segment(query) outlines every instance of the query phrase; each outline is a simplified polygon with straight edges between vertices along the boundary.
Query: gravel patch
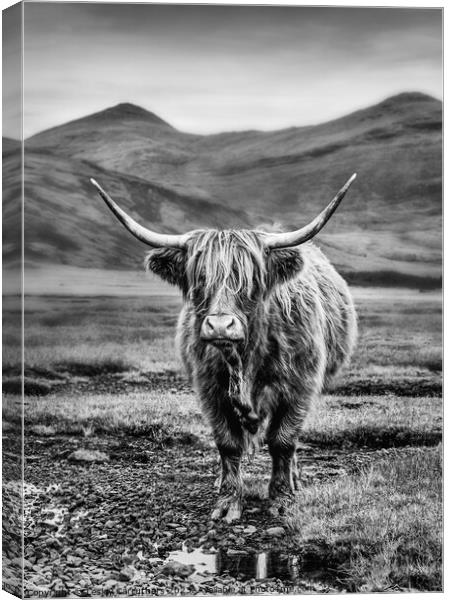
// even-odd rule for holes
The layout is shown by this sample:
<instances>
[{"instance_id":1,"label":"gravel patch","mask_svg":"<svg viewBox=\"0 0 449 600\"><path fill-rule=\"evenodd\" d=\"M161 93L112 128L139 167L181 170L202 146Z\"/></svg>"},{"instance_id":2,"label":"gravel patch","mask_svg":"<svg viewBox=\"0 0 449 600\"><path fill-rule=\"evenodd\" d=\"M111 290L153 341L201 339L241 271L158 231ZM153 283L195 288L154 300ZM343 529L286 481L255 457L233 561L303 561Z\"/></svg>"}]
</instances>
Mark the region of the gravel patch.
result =
<instances>
[{"instance_id":1,"label":"gravel patch","mask_svg":"<svg viewBox=\"0 0 449 600\"><path fill-rule=\"evenodd\" d=\"M217 455L209 448L181 445L163 449L144 439L105 436L87 439L67 436L43 437L35 435L26 439L26 454L34 458L24 467L27 486L25 493L25 586L29 597L45 593L88 596L108 593L112 595L128 595L132 592L150 595L163 594L257 593L295 591L328 591L333 588L328 584L303 578L288 569L273 574L260 566L274 552L291 554L293 547L289 532L269 512L265 494L254 493L254 482L268 483L269 459L266 450L246 464L246 481L250 490L242 520L236 524L209 521L216 498L214 483L218 470ZM205 569L198 570L194 552L211 556ZM177 552L191 556L187 563L172 554ZM145 462L133 461L129 457L145 454ZM108 463L95 460L103 456L109 457ZM283 564L279 556L274 563ZM74 455L84 459L73 461Z\"/></svg>"},{"instance_id":2,"label":"gravel patch","mask_svg":"<svg viewBox=\"0 0 449 600\"><path fill-rule=\"evenodd\" d=\"M146 437L118 436L43 436L36 433L26 437L25 488L25 587L27 596L57 595L80 596L173 595L325 592L341 590L335 574L317 571L320 548L314 550L315 566L311 569L310 554L302 556L304 549L295 547L295 539L280 517L274 518L270 512L266 491L270 470L270 460L266 448L244 463L246 491L245 506L241 521L231 524L209 520L217 495L214 485L218 472L217 454L213 449L197 443L186 443L163 447ZM340 450L324 450L305 444L301 448L302 478L305 485L342 476L366 467L393 452L399 455L414 452L415 448ZM20 541L15 535L18 515L11 511L12 520L4 530L5 543L11 549L4 559L6 578L16 582L21 566L14 563L14 549L18 552ZM12 475L17 472L14 459L20 441L14 432L4 432L4 446L10 451L4 462L4 472ZM8 509L17 503L17 482L6 482L4 506ZM91 457L95 460L73 460L73 456ZM103 463L98 457L109 458Z\"/></svg>"}]
</instances>

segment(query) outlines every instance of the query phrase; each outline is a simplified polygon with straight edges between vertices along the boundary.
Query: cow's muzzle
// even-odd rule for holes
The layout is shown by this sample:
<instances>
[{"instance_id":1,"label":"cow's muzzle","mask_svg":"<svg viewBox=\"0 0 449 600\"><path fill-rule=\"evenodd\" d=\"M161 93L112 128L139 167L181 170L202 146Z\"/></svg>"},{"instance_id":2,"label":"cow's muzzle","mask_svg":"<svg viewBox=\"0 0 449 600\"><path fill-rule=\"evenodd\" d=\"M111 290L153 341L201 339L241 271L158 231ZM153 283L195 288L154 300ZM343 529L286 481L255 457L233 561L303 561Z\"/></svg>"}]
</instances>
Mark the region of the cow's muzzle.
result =
<instances>
[{"instance_id":1,"label":"cow's muzzle","mask_svg":"<svg viewBox=\"0 0 449 600\"><path fill-rule=\"evenodd\" d=\"M200 335L202 340L219 345L229 343L235 343L244 341L245 337L244 329L242 323L235 315L225 314L213 314L206 316L202 323Z\"/></svg>"}]
</instances>

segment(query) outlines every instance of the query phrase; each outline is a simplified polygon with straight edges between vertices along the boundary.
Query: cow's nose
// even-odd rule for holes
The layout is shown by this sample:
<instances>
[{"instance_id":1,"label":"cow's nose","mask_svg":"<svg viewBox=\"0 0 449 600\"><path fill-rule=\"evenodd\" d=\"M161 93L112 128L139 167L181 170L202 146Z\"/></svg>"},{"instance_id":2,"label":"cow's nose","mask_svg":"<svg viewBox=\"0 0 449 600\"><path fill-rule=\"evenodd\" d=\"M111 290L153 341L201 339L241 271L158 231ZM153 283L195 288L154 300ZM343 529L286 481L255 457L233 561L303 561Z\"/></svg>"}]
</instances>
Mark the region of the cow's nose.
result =
<instances>
[{"instance_id":1,"label":"cow's nose","mask_svg":"<svg viewBox=\"0 0 449 600\"><path fill-rule=\"evenodd\" d=\"M205 340L211 341L213 340L236 341L243 338L243 328L238 318L232 315L226 314L221 314L217 315L208 315L203 321L201 329L201 337Z\"/></svg>"}]
</instances>

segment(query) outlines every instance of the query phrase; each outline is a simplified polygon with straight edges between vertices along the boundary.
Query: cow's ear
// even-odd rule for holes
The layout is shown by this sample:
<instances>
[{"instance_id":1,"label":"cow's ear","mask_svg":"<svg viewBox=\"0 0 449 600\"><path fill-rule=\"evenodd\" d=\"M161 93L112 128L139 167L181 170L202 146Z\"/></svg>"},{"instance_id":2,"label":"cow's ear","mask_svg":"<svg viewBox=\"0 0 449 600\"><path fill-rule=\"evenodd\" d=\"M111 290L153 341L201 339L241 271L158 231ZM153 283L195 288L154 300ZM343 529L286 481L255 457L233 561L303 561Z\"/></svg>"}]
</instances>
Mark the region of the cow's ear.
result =
<instances>
[{"instance_id":1,"label":"cow's ear","mask_svg":"<svg viewBox=\"0 0 449 600\"><path fill-rule=\"evenodd\" d=\"M269 250L267 268L269 279L269 287L284 283L296 276L304 267L304 260L300 247L294 247L290 248Z\"/></svg>"},{"instance_id":2,"label":"cow's ear","mask_svg":"<svg viewBox=\"0 0 449 600\"><path fill-rule=\"evenodd\" d=\"M177 285L184 292L187 286L186 269L186 251L180 249L170 248L159 248L149 252L146 257L145 262L146 269L150 270L172 285Z\"/></svg>"}]
</instances>

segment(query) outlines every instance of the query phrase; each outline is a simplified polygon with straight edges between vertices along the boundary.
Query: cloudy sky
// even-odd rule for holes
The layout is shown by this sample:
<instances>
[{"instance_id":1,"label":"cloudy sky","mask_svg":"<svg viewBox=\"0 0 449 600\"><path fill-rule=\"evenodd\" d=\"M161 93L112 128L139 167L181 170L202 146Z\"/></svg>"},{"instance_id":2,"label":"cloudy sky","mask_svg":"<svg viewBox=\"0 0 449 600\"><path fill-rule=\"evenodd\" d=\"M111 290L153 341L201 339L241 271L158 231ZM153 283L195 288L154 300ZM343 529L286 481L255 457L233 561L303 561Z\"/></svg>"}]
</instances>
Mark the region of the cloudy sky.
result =
<instances>
[{"instance_id":1,"label":"cloudy sky","mask_svg":"<svg viewBox=\"0 0 449 600\"><path fill-rule=\"evenodd\" d=\"M121 102L132 102L152 111L182 130L202 133L253 128L270 129L321 122L344 114L402 91L421 91L442 98L442 52L441 9L260 7L148 5L118 5L86 3L25 3L25 136Z\"/></svg>"}]
</instances>

